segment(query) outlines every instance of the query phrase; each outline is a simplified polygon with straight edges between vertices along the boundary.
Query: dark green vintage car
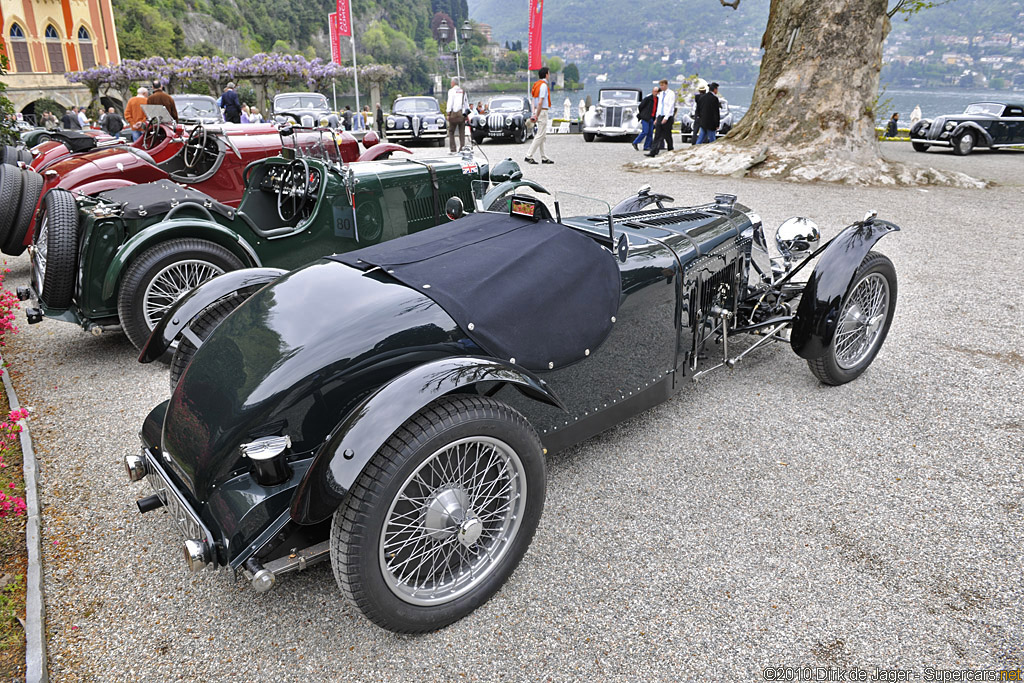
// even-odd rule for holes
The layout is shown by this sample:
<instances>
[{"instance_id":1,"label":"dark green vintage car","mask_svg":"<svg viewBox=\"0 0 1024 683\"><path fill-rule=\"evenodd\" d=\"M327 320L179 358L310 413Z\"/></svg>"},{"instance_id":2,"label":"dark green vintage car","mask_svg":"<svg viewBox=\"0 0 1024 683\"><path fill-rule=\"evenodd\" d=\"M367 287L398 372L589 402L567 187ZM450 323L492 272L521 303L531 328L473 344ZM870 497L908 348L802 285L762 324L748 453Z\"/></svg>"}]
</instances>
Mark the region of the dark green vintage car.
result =
<instances>
[{"instance_id":1,"label":"dark green vintage car","mask_svg":"<svg viewBox=\"0 0 1024 683\"><path fill-rule=\"evenodd\" d=\"M445 203L455 196L466 206L473 206L473 183L481 181L482 167L469 154L426 160L385 160L344 165L320 158L298 156L290 148L281 156L254 163L245 171L246 192L237 210L198 192L167 181L115 189L92 197L76 197L63 190L50 191L43 200L43 213L31 253L32 268L31 289L22 288L18 296L38 298L39 306L26 309L30 324L45 316L79 324L94 333L120 325L135 346L141 347L162 315L182 296L217 274L246 267L270 266L291 269L326 255L345 252L415 232L446 222ZM513 176L520 173L512 161L502 164Z\"/></svg>"}]
</instances>

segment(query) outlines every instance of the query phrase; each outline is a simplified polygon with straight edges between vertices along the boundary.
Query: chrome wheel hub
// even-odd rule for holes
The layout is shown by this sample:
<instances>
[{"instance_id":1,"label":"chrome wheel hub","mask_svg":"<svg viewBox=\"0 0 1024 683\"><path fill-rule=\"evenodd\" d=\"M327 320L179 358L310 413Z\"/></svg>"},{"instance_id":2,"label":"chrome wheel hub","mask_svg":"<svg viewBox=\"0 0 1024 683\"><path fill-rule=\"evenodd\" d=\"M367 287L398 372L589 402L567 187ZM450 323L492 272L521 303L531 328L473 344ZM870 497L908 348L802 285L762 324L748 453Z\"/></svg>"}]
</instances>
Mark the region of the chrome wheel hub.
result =
<instances>
[{"instance_id":1,"label":"chrome wheel hub","mask_svg":"<svg viewBox=\"0 0 1024 683\"><path fill-rule=\"evenodd\" d=\"M166 312L180 299L204 282L224 272L221 268L207 261L192 259L174 262L160 270L147 286L143 294L143 312L148 329L153 329Z\"/></svg>"},{"instance_id":2,"label":"chrome wheel hub","mask_svg":"<svg viewBox=\"0 0 1024 683\"><path fill-rule=\"evenodd\" d=\"M517 453L505 442L489 437L477 436L458 440L443 447L426 458L402 484L384 519L379 545L379 564L384 580L393 593L405 602L420 605L435 605L449 602L479 586L499 564L517 535L526 501L527 489L524 466Z\"/></svg>"},{"instance_id":3,"label":"chrome wheel hub","mask_svg":"<svg viewBox=\"0 0 1024 683\"><path fill-rule=\"evenodd\" d=\"M42 295L44 281L47 261L48 220L44 212L32 252L32 257L35 263L35 286L37 294Z\"/></svg>"},{"instance_id":4,"label":"chrome wheel hub","mask_svg":"<svg viewBox=\"0 0 1024 683\"><path fill-rule=\"evenodd\" d=\"M846 370L856 367L867 358L879 342L888 311L889 301L889 285L885 277L878 273L871 273L858 282L854 287L840 314L834 341L836 361L839 367Z\"/></svg>"}]
</instances>

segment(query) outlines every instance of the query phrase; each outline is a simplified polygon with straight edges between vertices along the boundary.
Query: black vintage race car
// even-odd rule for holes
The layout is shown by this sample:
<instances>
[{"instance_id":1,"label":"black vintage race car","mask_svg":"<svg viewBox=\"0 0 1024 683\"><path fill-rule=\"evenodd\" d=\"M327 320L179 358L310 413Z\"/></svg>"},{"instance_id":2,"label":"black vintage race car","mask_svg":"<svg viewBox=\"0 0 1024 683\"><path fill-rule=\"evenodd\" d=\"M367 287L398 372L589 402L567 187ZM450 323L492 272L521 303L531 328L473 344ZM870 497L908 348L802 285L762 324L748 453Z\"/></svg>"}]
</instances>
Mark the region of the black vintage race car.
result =
<instances>
[{"instance_id":1,"label":"black vintage race car","mask_svg":"<svg viewBox=\"0 0 1024 683\"><path fill-rule=\"evenodd\" d=\"M532 113L529 99L523 96L498 96L491 99L488 106L488 114L472 113L469 118L473 143L480 145L488 137L494 140L510 140L516 143L521 143L534 136L536 125L531 121Z\"/></svg>"},{"instance_id":2,"label":"black vintage race car","mask_svg":"<svg viewBox=\"0 0 1024 683\"><path fill-rule=\"evenodd\" d=\"M275 121L280 124L287 124L291 123L310 128L322 125L332 128L340 128L340 119L331 109L326 97L320 93L298 92L284 93L276 95L273 101L273 116Z\"/></svg>"},{"instance_id":3,"label":"black vintage race car","mask_svg":"<svg viewBox=\"0 0 1024 683\"><path fill-rule=\"evenodd\" d=\"M925 152L932 146L951 147L954 154L962 156L970 154L977 147L997 148L1024 145L1024 104L1012 104L992 102L979 102L968 105L962 115L939 116L933 120L921 119L909 130L914 151Z\"/></svg>"},{"instance_id":4,"label":"black vintage race car","mask_svg":"<svg viewBox=\"0 0 1024 683\"><path fill-rule=\"evenodd\" d=\"M759 216L727 194L701 206L673 208L647 189L606 212L561 218L560 201L507 184L493 189L479 206L508 207L500 212L477 211L433 230L312 263L289 273L260 268L226 274L203 285L164 317L139 359L158 358L178 338L199 345L168 400L157 406L143 422L141 450L124 458L130 480L148 479L156 493L139 501L140 511L166 507L185 536L184 555L190 568L226 567L247 577L258 592L271 588L279 576L329 557L342 593L373 622L397 632L423 632L443 627L472 612L499 589L523 557L538 525L545 499L545 457L658 405L716 368L733 367L755 349L778 341L790 345L822 382L838 386L861 375L874 360L890 328L897 300L897 277L891 260L871 249L898 226L868 215L820 247L817 226L804 219L789 219L775 233L780 256L771 257ZM457 198L447 208L458 216Z\"/></svg>"}]
</instances>

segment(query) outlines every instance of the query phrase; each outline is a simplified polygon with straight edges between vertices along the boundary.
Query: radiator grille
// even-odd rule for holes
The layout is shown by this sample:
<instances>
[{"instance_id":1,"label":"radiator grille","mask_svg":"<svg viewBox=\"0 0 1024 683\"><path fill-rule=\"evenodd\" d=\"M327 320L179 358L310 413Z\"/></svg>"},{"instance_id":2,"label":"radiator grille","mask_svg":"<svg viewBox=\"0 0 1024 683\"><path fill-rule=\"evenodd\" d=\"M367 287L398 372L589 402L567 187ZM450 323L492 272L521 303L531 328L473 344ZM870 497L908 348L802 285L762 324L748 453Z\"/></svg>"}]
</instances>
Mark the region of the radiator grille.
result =
<instances>
[{"instance_id":1,"label":"radiator grille","mask_svg":"<svg viewBox=\"0 0 1024 683\"><path fill-rule=\"evenodd\" d=\"M504 115L497 113L489 114L487 121L489 130L495 132L503 132L504 126Z\"/></svg>"},{"instance_id":2,"label":"radiator grille","mask_svg":"<svg viewBox=\"0 0 1024 683\"><path fill-rule=\"evenodd\" d=\"M624 107L620 106L611 106L605 108L605 125L613 127L618 127L622 125Z\"/></svg>"},{"instance_id":3,"label":"radiator grille","mask_svg":"<svg viewBox=\"0 0 1024 683\"><path fill-rule=\"evenodd\" d=\"M696 286L691 289L689 305L689 321L691 326L697 326L700 321L708 317L710 310L715 304L718 297L718 292L723 284L731 288L735 280L737 262L734 260L725 267L709 275L699 278ZM698 345L703 337L699 329L695 335Z\"/></svg>"}]
</instances>

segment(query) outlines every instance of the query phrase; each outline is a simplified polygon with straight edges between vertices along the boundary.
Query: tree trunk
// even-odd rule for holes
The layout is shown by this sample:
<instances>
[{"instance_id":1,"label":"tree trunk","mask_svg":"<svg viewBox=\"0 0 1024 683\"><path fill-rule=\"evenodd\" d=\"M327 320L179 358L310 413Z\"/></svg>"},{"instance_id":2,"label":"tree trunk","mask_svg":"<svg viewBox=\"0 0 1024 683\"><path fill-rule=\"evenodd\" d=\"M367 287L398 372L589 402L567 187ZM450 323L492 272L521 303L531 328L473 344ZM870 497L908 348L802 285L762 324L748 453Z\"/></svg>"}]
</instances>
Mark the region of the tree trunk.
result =
<instances>
[{"instance_id":1,"label":"tree trunk","mask_svg":"<svg viewBox=\"0 0 1024 683\"><path fill-rule=\"evenodd\" d=\"M921 184L939 182L977 186L978 182L963 176L887 163L881 159L874 121L884 40L890 29L886 0L771 0L768 23L762 41L764 56L749 111L724 139L714 144L688 147L631 166L697 171L711 174L870 184Z\"/></svg>"}]
</instances>

